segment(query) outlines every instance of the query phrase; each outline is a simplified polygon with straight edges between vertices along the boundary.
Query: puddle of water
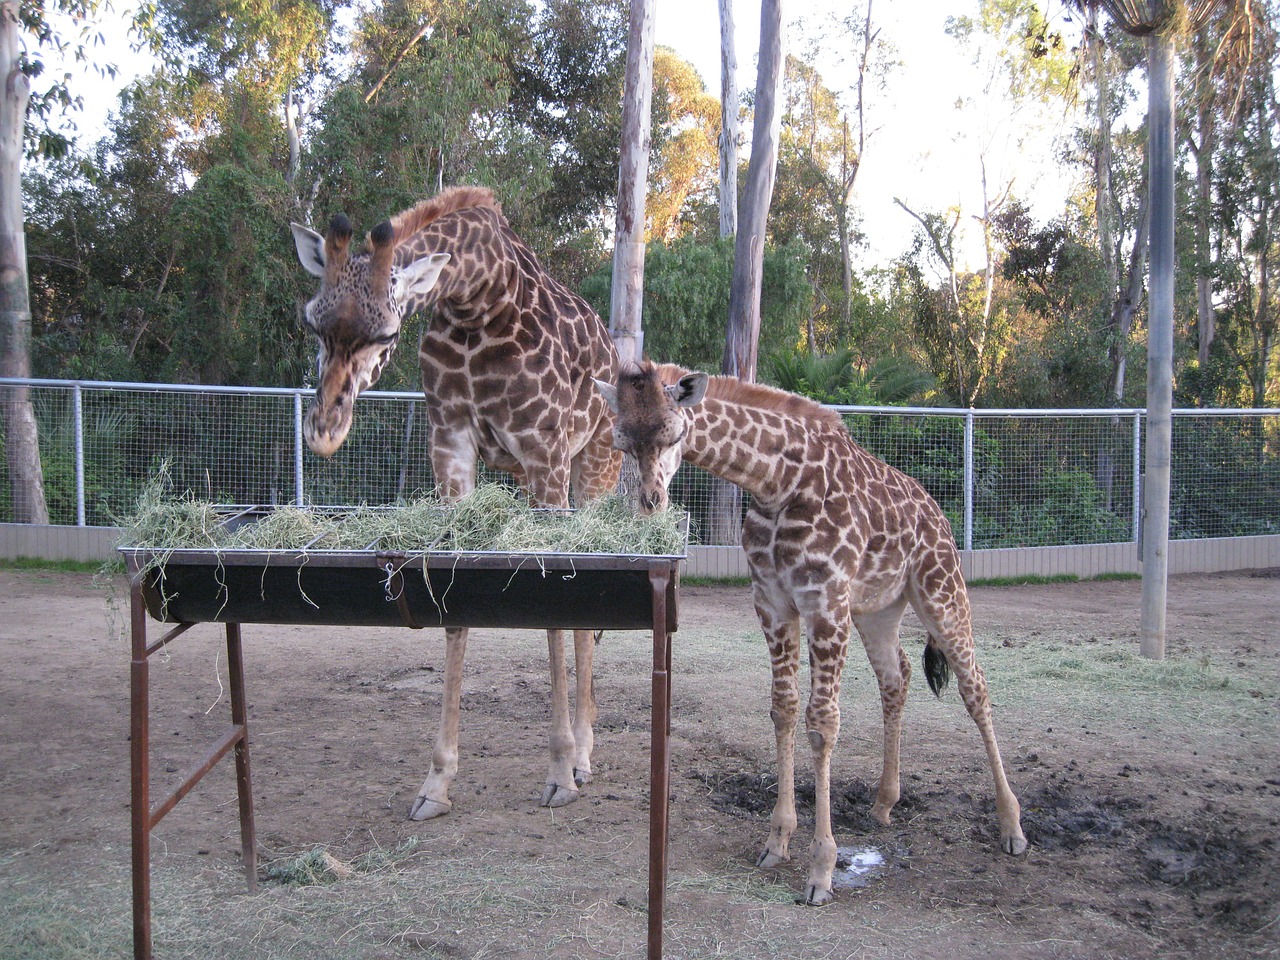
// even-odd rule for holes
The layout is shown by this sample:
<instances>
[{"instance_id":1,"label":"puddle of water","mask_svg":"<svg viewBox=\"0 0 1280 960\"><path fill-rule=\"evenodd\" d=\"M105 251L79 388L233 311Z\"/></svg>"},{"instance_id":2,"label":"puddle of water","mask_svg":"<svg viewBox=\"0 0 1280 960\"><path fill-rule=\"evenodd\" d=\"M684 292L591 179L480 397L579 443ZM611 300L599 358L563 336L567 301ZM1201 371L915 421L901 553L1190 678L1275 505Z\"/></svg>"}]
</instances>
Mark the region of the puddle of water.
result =
<instances>
[{"instance_id":1,"label":"puddle of water","mask_svg":"<svg viewBox=\"0 0 1280 960\"><path fill-rule=\"evenodd\" d=\"M833 877L833 887L844 888L858 888L866 886L870 881L883 872L886 860L879 850L873 847L838 847L836 867Z\"/></svg>"}]
</instances>

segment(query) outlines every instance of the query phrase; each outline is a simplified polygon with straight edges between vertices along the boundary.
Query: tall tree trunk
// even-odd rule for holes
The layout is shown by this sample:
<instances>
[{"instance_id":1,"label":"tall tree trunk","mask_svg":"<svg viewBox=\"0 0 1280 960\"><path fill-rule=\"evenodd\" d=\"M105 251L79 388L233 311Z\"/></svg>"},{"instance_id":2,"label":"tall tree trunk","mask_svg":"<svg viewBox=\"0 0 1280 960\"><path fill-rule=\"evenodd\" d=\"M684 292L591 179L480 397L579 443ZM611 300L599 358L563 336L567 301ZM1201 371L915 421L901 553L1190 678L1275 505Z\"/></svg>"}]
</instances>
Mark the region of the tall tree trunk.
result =
<instances>
[{"instance_id":1,"label":"tall tree trunk","mask_svg":"<svg viewBox=\"0 0 1280 960\"><path fill-rule=\"evenodd\" d=\"M0 377L30 377L31 322L20 176L23 151L24 122L29 99L29 83L19 66L18 2L0 1L0 77L5 82L0 104ZM27 388L13 387L0 390L0 417L3 423L14 519L21 523L46 524L50 521L45 498L36 419Z\"/></svg>"},{"instance_id":2,"label":"tall tree trunk","mask_svg":"<svg viewBox=\"0 0 1280 960\"><path fill-rule=\"evenodd\" d=\"M843 125L841 171L841 193L836 204L841 250L844 333L849 336L853 288L853 272L849 216L857 178L864 155L866 141L865 88L871 52L879 31L872 27L872 0L867 0L862 33L862 45L856 86L857 142L851 149L847 116Z\"/></svg>"},{"instance_id":3,"label":"tall tree trunk","mask_svg":"<svg viewBox=\"0 0 1280 960\"><path fill-rule=\"evenodd\" d=\"M719 144L719 237L724 238L734 236L737 230L737 149L739 132L737 70L732 0L719 0L721 43L721 130Z\"/></svg>"},{"instance_id":4,"label":"tall tree trunk","mask_svg":"<svg viewBox=\"0 0 1280 960\"><path fill-rule=\"evenodd\" d=\"M1086 7L1088 18L1086 35L1089 44L1091 64L1097 89L1097 127L1093 163L1095 179L1095 209L1100 253L1109 284L1109 296L1115 298L1119 284L1119 259L1115 238L1115 211L1112 193L1111 175L1113 146L1110 98L1109 68L1105 52L1105 45L1097 19L1098 13L1096 5L1090 4Z\"/></svg>"},{"instance_id":5,"label":"tall tree trunk","mask_svg":"<svg viewBox=\"0 0 1280 960\"><path fill-rule=\"evenodd\" d=\"M783 45L782 0L762 0L760 39L752 142L743 207L744 220L736 232L734 263L729 302L728 328L721 372L754 382L757 368L763 257L767 217L774 185L781 119L778 103L781 95L785 60ZM716 477L712 483L708 539L713 545L739 542L741 535L741 489Z\"/></svg>"},{"instance_id":6,"label":"tall tree trunk","mask_svg":"<svg viewBox=\"0 0 1280 960\"><path fill-rule=\"evenodd\" d=\"M729 303L728 331L721 372L748 381L755 381L757 368L763 257L766 233L766 223L775 181L781 118L778 102L781 96L784 68L782 0L762 0L760 39L752 146L743 205L744 220L736 236L734 266Z\"/></svg>"},{"instance_id":7,"label":"tall tree trunk","mask_svg":"<svg viewBox=\"0 0 1280 960\"><path fill-rule=\"evenodd\" d=\"M295 104L294 92L292 85L286 93L284 104L285 123L288 146L288 162L286 170L286 182L294 198L295 204L301 205L296 193L296 180L299 172L301 156L300 138L297 122L297 112Z\"/></svg>"},{"instance_id":8,"label":"tall tree trunk","mask_svg":"<svg viewBox=\"0 0 1280 960\"><path fill-rule=\"evenodd\" d=\"M1215 101L1212 73L1214 50L1207 37L1197 33L1192 44L1197 76L1195 130L1189 132L1187 139L1195 162L1196 192L1194 232L1197 308L1198 361L1203 372L1209 360L1210 350L1215 334L1215 315L1212 302L1212 279L1210 274L1213 258L1210 245L1212 206L1212 181L1213 159L1217 144L1217 112L1219 108ZM1201 403L1208 401L1203 392L1204 382L1202 378Z\"/></svg>"},{"instance_id":9,"label":"tall tree trunk","mask_svg":"<svg viewBox=\"0 0 1280 960\"><path fill-rule=\"evenodd\" d=\"M638 362L643 358L643 334L641 326L645 248L645 205L651 132L651 101L654 51L654 17L651 0L631 0L622 124L622 135L611 294L610 331L618 350L621 363Z\"/></svg>"}]
</instances>

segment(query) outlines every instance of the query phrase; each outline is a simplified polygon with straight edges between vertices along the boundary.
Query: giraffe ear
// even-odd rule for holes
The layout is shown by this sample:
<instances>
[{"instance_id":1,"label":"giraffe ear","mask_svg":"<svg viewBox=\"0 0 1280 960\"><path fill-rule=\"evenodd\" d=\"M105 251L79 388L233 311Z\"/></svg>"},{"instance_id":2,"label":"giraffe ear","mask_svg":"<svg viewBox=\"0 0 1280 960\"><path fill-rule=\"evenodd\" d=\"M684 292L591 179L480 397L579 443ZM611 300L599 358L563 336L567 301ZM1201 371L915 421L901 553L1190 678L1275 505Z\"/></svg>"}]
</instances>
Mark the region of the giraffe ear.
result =
<instances>
[{"instance_id":1,"label":"giraffe ear","mask_svg":"<svg viewBox=\"0 0 1280 960\"><path fill-rule=\"evenodd\" d=\"M304 269L313 276L324 278L325 270L324 247L324 239L322 235L301 224L294 222L290 226L299 260Z\"/></svg>"},{"instance_id":2,"label":"giraffe ear","mask_svg":"<svg viewBox=\"0 0 1280 960\"><path fill-rule=\"evenodd\" d=\"M432 254L414 261L399 270L395 278L395 300L403 305L408 300L424 297L436 286L443 268L450 260L450 254Z\"/></svg>"},{"instance_id":3,"label":"giraffe ear","mask_svg":"<svg viewBox=\"0 0 1280 960\"><path fill-rule=\"evenodd\" d=\"M616 386L595 378L593 378L593 382L598 390L604 398L609 408L614 414L618 414L618 394Z\"/></svg>"},{"instance_id":4,"label":"giraffe ear","mask_svg":"<svg viewBox=\"0 0 1280 960\"><path fill-rule=\"evenodd\" d=\"M709 375L699 372L687 374L679 379L676 383L665 388L668 394L679 407L690 407L699 403L705 396L709 383Z\"/></svg>"}]
</instances>

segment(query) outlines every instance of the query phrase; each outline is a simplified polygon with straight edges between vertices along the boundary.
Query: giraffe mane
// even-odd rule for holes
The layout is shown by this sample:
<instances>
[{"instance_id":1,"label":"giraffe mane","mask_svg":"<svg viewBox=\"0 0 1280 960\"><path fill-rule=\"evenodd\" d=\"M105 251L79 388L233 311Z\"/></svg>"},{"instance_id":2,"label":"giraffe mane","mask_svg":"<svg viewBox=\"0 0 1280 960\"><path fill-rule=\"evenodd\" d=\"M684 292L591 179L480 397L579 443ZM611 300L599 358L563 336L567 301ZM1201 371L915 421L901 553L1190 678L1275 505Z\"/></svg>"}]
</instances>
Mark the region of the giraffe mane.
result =
<instances>
[{"instance_id":1,"label":"giraffe mane","mask_svg":"<svg viewBox=\"0 0 1280 960\"><path fill-rule=\"evenodd\" d=\"M721 400L728 403L746 405L804 419L821 421L844 430L844 421L838 413L808 398L767 385L746 382L734 377L713 375L709 379L707 397ZM661 381L665 384L672 384L691 371L674 364L663 364L655 367Z\"/></svg>"},{"instance_id":2,"label":"giraffe mane","mask_svg":"<svg viewBox=\"0 0 1280 960\"><path fill-rule=\"evenodd\" d=\"M394 216L390 221L393 231L393 247L422 230L434 221L457 211L475 207L489 208L501 213L501 207L489 188L474 186L455 186L444 189L434 196Z\"/></svg>"}]
</instances>

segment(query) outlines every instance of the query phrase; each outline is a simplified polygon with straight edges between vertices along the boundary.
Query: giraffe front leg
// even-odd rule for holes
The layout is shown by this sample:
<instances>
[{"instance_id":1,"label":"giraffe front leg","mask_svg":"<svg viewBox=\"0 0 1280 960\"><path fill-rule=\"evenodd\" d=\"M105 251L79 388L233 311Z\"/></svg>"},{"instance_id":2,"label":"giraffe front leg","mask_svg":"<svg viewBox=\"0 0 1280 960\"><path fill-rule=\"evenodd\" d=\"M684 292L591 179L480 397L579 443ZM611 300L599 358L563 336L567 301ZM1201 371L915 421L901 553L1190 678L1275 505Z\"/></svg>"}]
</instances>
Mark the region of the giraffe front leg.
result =
<instances>
[{"instance_id":1,"label":"giraffe front leg","mask_svg":"<svg viewBox=\"0 0 1280 960\"><path fill-rule=\"evenodd\" d=\"M455 628L446 630L446 664L439 725L433 752L430 771L411 808L410 819L421 821L445 815L450 811L449 789L456 776L458 763L458 738L461 688L468 630Z\"/></svg>"},{"instance_id":2,"label":"giraffe front leg","mask_svg":"<svg viewBox=\"0 0 1280 960\"><path fill-rule=\"evenodd\" d=\"M575 748L574 735L570 725L568 697L568 679L562 630L548 630L547 634L551 682L552 717L549 737L550 759L547 780L540 801L541 806L553 808L564 806L578 799L579 793L574 778L573 768Z\"/></svg>"},{"instance_id":3,"label":"giraffe front leg","mask_svg":"<svg viewBox=\"0 0 1280 960\"><path fill-rule=\"evenodd\" d=\"M598 708L594 697L593 680L593 661L596 639L595 631L575 630L574 634L575 656L575 706L573 732L575 745L575 755L573 767L574 782L580 787L592 780L591 759L594 743L593 725L598 715Z\"/></svg>"},{"instance_id":4,"label":"giraffe front leg","mask_svg":"<svg viewBox=\"0 0 1280 960\"><path fill-rule=\"evenodd\" d=\"M809 645L811 687L806 722L815 769L815 829L810 851L810 869L805 894L805 903L819 907L833 898L833 877L837 856L837 849L831 826L830 764L840 729L839 699L842 671L846 656L850 624L847 606L834 597L811 624Z\"/></svg>"},{"instance_id":5,"label":"giraffe front leg","mask_svg":"<svg viewBox=\"0 0 1280 960\"><path fill-rule=\"evenodd\" d=\"M760 616L770 651L772 678L770 715L775 729L777 773L777 796L770 819L770 832L765 846L757 860L757 868L771 869L790 858L789 843L797 824L794 784L794 758L795 732L799 711L798 675L799 663L799 622L795 619L775 625L768 613L762 612Z\"/></svg>"}]
</instances>

